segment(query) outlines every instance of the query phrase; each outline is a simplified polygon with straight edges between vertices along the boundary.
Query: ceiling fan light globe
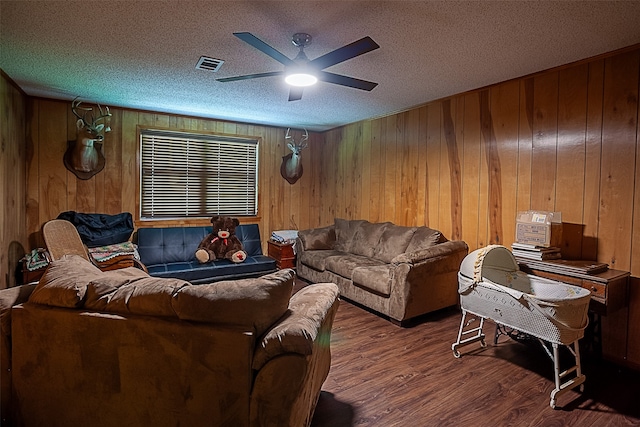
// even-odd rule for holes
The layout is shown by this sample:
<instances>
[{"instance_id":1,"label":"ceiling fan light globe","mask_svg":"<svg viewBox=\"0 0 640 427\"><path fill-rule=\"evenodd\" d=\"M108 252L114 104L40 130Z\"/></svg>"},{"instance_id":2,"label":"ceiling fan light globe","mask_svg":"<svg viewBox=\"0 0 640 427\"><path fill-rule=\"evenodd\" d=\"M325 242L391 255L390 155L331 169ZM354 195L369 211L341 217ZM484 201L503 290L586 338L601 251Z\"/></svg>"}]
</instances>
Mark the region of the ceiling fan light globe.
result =
<instances>
[{"instance_id":1,"label":"ceiling fan light globe","mask_svg":"<svg viewBox=\"0 0 640 427\"><path fill-rule=\"evenodd\" d=\"M301 87L305 87L314 85L319 80L311 74L305 73L290 73L285 78L285 82L292 86Z\"/></svg>"}]
</instances>

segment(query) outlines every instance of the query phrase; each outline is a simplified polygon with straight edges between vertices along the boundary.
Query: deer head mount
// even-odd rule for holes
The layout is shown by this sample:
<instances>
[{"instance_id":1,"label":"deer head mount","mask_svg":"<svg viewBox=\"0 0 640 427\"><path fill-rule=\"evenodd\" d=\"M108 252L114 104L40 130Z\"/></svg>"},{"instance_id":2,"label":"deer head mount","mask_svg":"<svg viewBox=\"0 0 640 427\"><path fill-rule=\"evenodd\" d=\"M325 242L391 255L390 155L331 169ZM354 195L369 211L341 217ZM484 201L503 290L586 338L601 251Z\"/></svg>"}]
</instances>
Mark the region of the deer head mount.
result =
<instances>
[{"instance_id":1,"label":"deer head mount","mask_svg":"<svg viewBox=\"0 0 640 427\"><path fill-rule=\"evenodd\" d=\"M280 169L282 177L291 184L295 184L302 175L303 173L303 169L301 161L301 151L307 147L308 133L306 129L303 137L297 142L295 140L290 134L290 127L286 133L285 138L288 148L293 152L281 158L283 159Z\"/></svg>"},{"instance_id":2,"label":"deer head mount","mask_svg":"<svg viewBox=\"0 0 640 427\"><path fill-rule=\"evenodd\" d=\"M64 163L68 170L74 173L79 179L89 179L103 169L105 164L105 160L102 148L105 133L109 132L111 129L109 125L111 114L108 107L103 107L98 104L97 107L87 107L81 106L81 102L75 98L72 103L72 112L78 119L76 123L77 131L77 136L75 141L68 141L68 147L64 157Z\"/></svg>"}]
</instances>

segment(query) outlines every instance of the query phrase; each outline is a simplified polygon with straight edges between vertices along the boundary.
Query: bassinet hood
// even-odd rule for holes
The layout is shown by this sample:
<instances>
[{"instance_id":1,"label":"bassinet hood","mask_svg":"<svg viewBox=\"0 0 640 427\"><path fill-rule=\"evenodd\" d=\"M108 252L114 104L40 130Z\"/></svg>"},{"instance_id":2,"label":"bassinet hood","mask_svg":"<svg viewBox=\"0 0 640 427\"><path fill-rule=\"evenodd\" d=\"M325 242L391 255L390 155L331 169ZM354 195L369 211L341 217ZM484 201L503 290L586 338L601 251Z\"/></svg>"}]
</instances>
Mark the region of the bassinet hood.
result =
<instances>
[{"instance_id":1,"label":"bassinet hood","mask_svg":"<svg viewBox=\"0 0 640 427\"><path fill-rule=\"evenodd\" d=\"M497 270L511 272L519 271L519 267L513 255L509 249L501 245L491 245L486 247L475 250L465 257L460 268L460 273L465 276L472 279L476 282L481 281L486 275L483 273L487 270Z\"/></svg>"}]
</instances>

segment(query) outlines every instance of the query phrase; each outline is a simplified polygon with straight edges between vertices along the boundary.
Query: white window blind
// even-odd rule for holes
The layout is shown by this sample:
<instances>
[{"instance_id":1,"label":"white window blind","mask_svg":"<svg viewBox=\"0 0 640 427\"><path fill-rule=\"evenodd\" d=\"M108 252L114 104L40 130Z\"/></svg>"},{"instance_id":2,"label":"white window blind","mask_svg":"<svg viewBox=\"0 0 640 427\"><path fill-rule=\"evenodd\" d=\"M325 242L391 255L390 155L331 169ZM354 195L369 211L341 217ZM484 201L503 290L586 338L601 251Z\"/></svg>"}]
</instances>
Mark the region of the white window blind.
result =
<instances>
[{"instance_id":1,"label":"white window blind","mask_svg":"<svg viewBox=\"0 0 640 427\"><path fill-rule=\"evenodd\" d=\"M215 214L233 216L255 216L257 212L257 186L258 144L257 140L210 135L145 129L141 131L141 218L164 218L209 217Z\"/></svg>"}]
</instances>

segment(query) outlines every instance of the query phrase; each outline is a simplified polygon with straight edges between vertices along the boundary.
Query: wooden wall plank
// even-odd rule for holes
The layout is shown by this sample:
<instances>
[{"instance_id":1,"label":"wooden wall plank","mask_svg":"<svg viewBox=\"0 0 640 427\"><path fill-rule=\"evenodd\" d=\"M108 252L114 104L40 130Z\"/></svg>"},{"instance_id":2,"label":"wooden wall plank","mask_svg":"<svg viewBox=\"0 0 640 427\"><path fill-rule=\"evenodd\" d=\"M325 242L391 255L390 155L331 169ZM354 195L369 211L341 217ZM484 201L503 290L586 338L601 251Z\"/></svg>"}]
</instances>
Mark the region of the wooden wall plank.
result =
<instances>
[{"instance_id":1,"label":"wooden wall plank","mask_svg":"<svg viewBox=\"0 0 640 427\"><path fill-rule=\"evenodd\" d=\"M396 182L397 176L397 168L401 166L397 164L397 116L393 115L385 119L385 132L383 141L385 169L384 182L384 197L381 201L384 207L382 220L394 222L396 218L396 195L398 182Z\"/></svg>"},{"instance_id":2,"label":"wooden wall plank","mask_svg":"<svg viewBox=\"0 0 640 427\"><path fill-rule=\"evenodd\" d=\"M345 139L342 143L347 150L347 158L345 174L349 178L346 184L350 188L345 190L345 196L347 197L348 217L358 219L363 218L360 209L362 194L362 171L363 167L362 160L363 143L362 134L362 122L358 122L348 127L349 131L346 135Z\"/></svg>"},{"instance_id":3,"label":"wooden wall plank","mask_svg":"<svg viewBox=\"0 0 640 427\"><path fill-rule=\"evenodd\" d=\"M462 178L462 233L461 237L469 246L471 250L479 248L478 236L478 226L480 207L480 185L481 143L480 112L480 104L478 91L464 95L464 128Z\"/></svg>"},{"instance_id":4,"label":"wooden wall plank","mask_svg":"<svg viewBox=\"0 0 640 427\"><path fill-rule=\"evenodd\" d=\"M426 106L418 108L419 115L418 118L418 129L417 133L418 143L418 165L416 185L417 186L416 215L416 225L422 226L427 224L426 217L427 183L427 110Z\"/></svg>"},{"instance_id":5,"label":"wooden wall plank","mask_svg":"<svg viewBox=\"0 0 640 427\"><path fill-rule=\"evenodd\" d=\"M404 225L404 216L402 210L402 175L404 166L402 162L404 155L405 146L404 135L404 128L405 114L401 113L394 116L394 134L393 139L395 142L395 152L393 153L395 178L394 176L393 181L395 184L395 191L388 193L390 199L394 204L393 215L390 217L390 221L396 224Z\"/></svg>"},{"instance_id":6,"label":"wooden wall plank","mask_svg":"<svg viewBox=\"0 0 640 427\"><path fill-rule=\"evenodd\" d=\"M372 143L371 124L371 120L362 122L362 137L362 163L361 186L361 191L359 203L360 215L361 218L370 218L371 170Z\"/></svg>"},{"instance_id":7,"label":"wooden wall plank","mask_svg":"<svg viewBox=\"0 0 640 427\"><path fill-rule=\"evenodd\" d=\"M486 139L492 135L486 131L487 124L488 106L490 103L490 89L480 91L478 98L479 108L479 118L480 156L479 182L478 225L478 232L477 241L478 247L483 247L490 244L490 204L490 192L489 165L487 161L489 149L491 142Z\"/></svg>"},{"instance_id":8,"label":"wooden wall plank","mask_svg":"<svg viewBox=\"0 0 640 427\"><path fill-rule=\"evenodd\" d=\"M632 236L631 261L630 272L636 277L640 277L640 209L637 207L640 207L640 131L636 131L636 151L635 174L634 210ZM640 324L640 288L636 287L636 300L639 304L636 308L635 316L636 322L631 322L631 312L629 324L634 325ZM637 357L635 363L640 364L640 337L636 333L636 341ZM640 106L638 112L637 123L640 124ZM640 283L636 283L636 286L640 286Z\"/></svg>"},{"instance_id":9,"label":"wooden wall plank","mask_svg":"<svg viewBox=\"0 0 640 427\"><path fill-rule=\"evenodd\" d=\"M557 174L555 210L562 213L563 229L562 256L568 259L582 259L583 216L585 185L586 139L588 64L562 69L559 73L558 115L557 162Z\"/></svg>"},{"instance_id":10,"label":"wooden wall plank","mask_svg":"<svg viewBox=\"0 0 640 427\"><path fill-rule=\"evenodd\" d=\"M0 289L15 286L17 282L15 274L16 268L28 247L26 210L27 184L27 145L26 141L27 117L27 97L0 71L0 192L4 201L0 209L0 264Z\"/></svg>"},{"instance_id":11,"label":"wooden wall plank","mask_svg":"<svg viewBox=\"0 0 640 427\"><path fill-rule=\"evenodd\" d=\"M601 173L602 130L604 78L604 59L599 59L588 64L587 101L587 117L585 143L585 166L583 216L583 230L581 254L584 259L597 260L600 191Z\"/></svg>"},{"instance_id":12,"label":"wooden wall plank","mask_svg":"<svg viewBox=\"0 0 640 427\"><path fill-rule=\"evenodd\" d=\"M140 155L138 148L139 144L138 121L138 113L130 110L124 110L122 113L121 124L121 142L122 156L121 154L122 167L121 171L122 177L122 181L120 186L121 196L121 208L122 212L130 212L134 218L138 218L140 210L139 200L140 188L140 175L139 166L141 161L139 157Z\"/></svg>"},{"instance_id":13,"label":"wooden wall plank","mask_svg":"<svg viewBox=\"0 0 640 427\"><path fill-rule=\"evenodd\" d=\"M639 56L637 51L605 59L605 69L602 138L602 160L600 209L599 216L600 220L598 233L599 239L598 257L606 260L614 269L629 270L630 266L633 207L635 168L635 156L630 154L632 148L634 154L637 137Z\"/></svg>"},{"instance_id":14,"label":"wooden wall plank","mask_svg":"<svg viewBox=\"0 0 640 427\"><path fill-rule=\"evenodd\" d=\"M38 176L39 188L38 192L40 200L39 207L39 225L49 220L57 217L59 213L68 210L69 202L67 196L67 171L63 163L63 159L67 144L67 104L50 100L41 100L39 104L39 128L38 132L40 136L38 143L42 147L46 147L46 150L40 150L38 161Z\"/></svg>"},{"instance_id":15,"label":"wooden wall plank","mask_svg":"<svg viewBox=\"0 0 640 427\"><path fill-rule=\"evenodd\" d=\"M439 189L440 171L440 157L441 143L440 139L441 135L441 106L439 102L435 102L427 105L427 179L425 205L425 222L430 228L438 229L439 225L439 201L440 193Z\"/></svg>"},{"instance_id":16,"label":"wooden wall plank","mask_svg":"<svg viewBox=\"0 0 640 427\"><path fill-rule=\"evenodd\" d=\"M26 152L26 230L29 246L24 248L28 251L34 248L42 247L44 243L39 232L41 227L40 214L40 181L39 168L40 146L39 141L40 137L39 130L39 100L31 98L27 100Z\"/></svg>"},{"instance_id":17,"label":"wooden wall plank","mask_svg":"<svg viewBox=\"0 0 640 427\"><path fill-rule=\"evenodd\" d=\"M489 244L496 244L500 243L502 232L502 208L501 204L502 196L501 168L496 145L497 145L490 101L496 96L494 93L497 89L495 87L490 90L481 92L480 101L481 126L488 185L488 223L488 233L487 240Z\"/></svg>"},{"instance_id":18,"label":"wooden wall plank","mask_svg":"<svg viewBox=\"0 0 640 427\"><path fill-rule=\"evenodd\" d=\"M414 109L405 113L403 136L401 170L401 208L402 224L409 226L421 225L418 221L419 177L418 173L419 165L419 149L420 143L419 129L420 109Z\"/></svg>"},{"instance_id":19,"label":"wooden wall plank","mask_svg":"<svg viewBox=\"0 0 640 427\"><path fill-rule=\"evenodd\" d=\"M550 72L535 77L533 92L533 134L532 157L532 176L531 205L534 210L555 211L555 200L557 161L557 136L558 72Z\"/></svg>"},{"instance_id":20,"label":"wooden wall plank","mask_svg":"<svg viewBox=\"0 0 640 427\"><path fill-rule=\"evenodd\" d=\"M531 209L532 165L533 139L533 78L527 78L520 81L519 111L518 130L518 167L517 178L516 213L522 211L526 211Z\"/></svg>"},{"instance_id":21,"label":"wooden wall plank","mask_svg":"<svg viewBox=\"0 0 640 427\"><path fill-rule=\"evenodd\" d=\"M441 101L441 132L440 139L441 143L440 158L440 165L438 209L438 228L448 239L452 239L452 204L457 196L457 180L460 175L456 173L457 159L457 147L455 125L454 118L457 112L457 98L450 98Z\"/></svg>"},{"instance_id":22,"label":"wooden wall plank","mask_svg":"<svg viewBox=\"0 0 640 427\"><path fill-rule=\"evenodd\" d=\"M382 136L384 127L382 119L376 119L371 122L371 155L370 178L370 197L368 198L370 215L369 217L371 222L382 222L384 214L380 201L384 199L384 177L385 173L384 150L382 143Z\"/></svg>"},{"instance_id":23,"label":"wooden wall plank","mask_svg":"<svg viewBox=\"0 0 640 427\"><path fill-rule=\"evenodd\" d=\"M516 80L495 86L491 89L490 104L493 139L491 147L490 164L490 205L491 243L500 244L510 247L511 243L515 240L515 229L517 190L517 182L511 178L518 175L518 152L519 84Z\"/></svg>"}]
</instances>

